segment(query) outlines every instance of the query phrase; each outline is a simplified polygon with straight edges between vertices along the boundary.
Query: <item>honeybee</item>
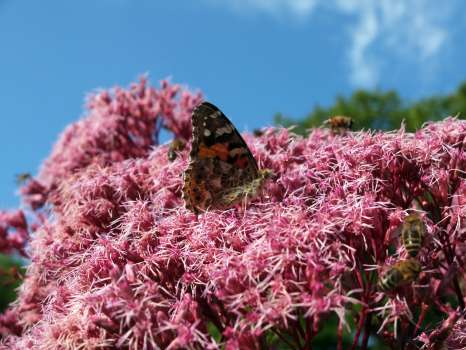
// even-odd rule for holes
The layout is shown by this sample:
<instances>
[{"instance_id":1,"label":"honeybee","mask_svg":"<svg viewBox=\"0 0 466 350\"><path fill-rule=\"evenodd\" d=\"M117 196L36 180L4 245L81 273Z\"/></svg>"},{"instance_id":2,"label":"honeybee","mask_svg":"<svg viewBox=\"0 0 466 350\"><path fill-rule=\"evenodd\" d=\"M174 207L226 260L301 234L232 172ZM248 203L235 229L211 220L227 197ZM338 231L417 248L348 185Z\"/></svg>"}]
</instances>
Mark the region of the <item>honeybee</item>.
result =
<instances>
[{"instance_id":1,"label":"honeybee","mask_svg":"<svg viewBox=\"0 0 466 350\"><path fill-rule=\"evenodd\" d=\"M401 229L401 240L404 247L408 254L412 257L416 257L421 249L423 240L427 230L424 222L419 214L415 213L405 217Z\"/></svg>"},{"instance_id":2,"label":"honeybee","mask_svg":"<svg viewBox=\"0 0 466 350\"><path fill-rule=\"evenodd\" d=\"M20 186L24 184L27 181L32 178L32 175L29 173L18 173L20 174L16 174L16 182L18 186Z\"/></svg>"},{"instance_id":3,"label":"honeybee","mask_svg":"<svg viewBox=\"0 0 466 350\"><path fill-rule=\"evenodd\" d=\"M170 161L174 161L175 160L177 156L177 152L182 151L185 147L185 142L182 140L178 138L175 138L170 144L168 151L168 158Z\"/></svg>"},{"instance_id":4,"label":"honeybee","mask_svg":"<svg viewBox=\"0 0 466 350\"><path fill-rule=\"evenodd\" d=\"M330 127L335 132L346 130L350 130L353 126L353 122L352 118L345 116L338 116L338 115L330 118L324 121L324 126Z\"/></svg>"},{"instance_id":5,"label":"honeybee","mask_svg":"<svg viewBox=\"0 0 466 350\"><path fill-rule=\"evenodd\" d=\"M253 131L253 135L256 137L260 137L264 135L264 131L260 129L254 129Z\"/></svg>"},{"instance_id":6,"label":"honeybee","mask_svg":"<svg viewBox=\"0 0 466 350\"><path fill-rule=\"evenodd\" d=\"M410 283L417 279L417 275L418 276L422 269L420 263L415 259L412 258L408 259L399 261L389 268L379 279L378 285L379 289L383 291L387 291L392 290L402 285Z\"/></svg>"}]
</instances>

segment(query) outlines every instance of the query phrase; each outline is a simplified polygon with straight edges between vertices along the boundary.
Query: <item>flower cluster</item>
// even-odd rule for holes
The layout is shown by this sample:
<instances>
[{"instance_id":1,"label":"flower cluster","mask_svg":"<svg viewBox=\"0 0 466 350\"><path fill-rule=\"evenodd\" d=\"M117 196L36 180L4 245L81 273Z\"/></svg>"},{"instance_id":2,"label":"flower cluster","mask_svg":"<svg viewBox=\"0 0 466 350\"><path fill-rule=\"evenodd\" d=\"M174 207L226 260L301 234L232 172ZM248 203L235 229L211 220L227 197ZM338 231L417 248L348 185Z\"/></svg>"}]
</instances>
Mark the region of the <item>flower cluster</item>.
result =
<instances>
[{"instance_id":1,"label":"flower cluster","mask_svg":"<svg viewBox=\"0 0 466 350\"><path fill-rule=\"evenodd\" d=\"M38 177L27 182L20 190L26 202L34 209L42 207L48 201L48 195L56 189L63 180L91 165L99 165L104 167L114 163L133 158L147 157L153 147L159 144L159 134L162 126L172 132L175 137L187 140L190 134L190 116L194 107L202 101L202 95L198 93L194 94L184 89L179 85L171 84L167 81L162 81L160 89L148 86L147 81L143 76L138 83L132 84L128 90L116 88L112 91L105 91L89 96L87 105L88 111L86 117L66 128L54 147L50 156L44 163Z\"/></svg>"},{"instance_id":2,"label":"flower cluster","mask_svg":"<svg viewBox=\"0 0 466 350\"><path fill-rule=\"evenodd\" d=\"M27 221L23 211L21 210L17 210L13 211L0 211L0 252L3 253L10 254L16 252L25 257L26 257L25 247L29 238L29 231Z\"/></svg>"},{"instance_id":3,"label":"flower cluster","mask_svg":"<svg viewBox=\"0 0 466 350\"><path fill-rule=\"evenodd\" d=\"M126 348L131 349L262 349L281 346L292 349L309 348L325 323L336 321L335 336L337 348L367 348L369 341L379 339L396 349L401 345L430 347L445 341L458 345L464 335L462 313L465 301L466 199L466 122L453 119L427 125L414 135L400 130L392 133L350 132L339 135L318 128L304 139L285 129L266 129L261 137L244 136L261 168L272 169L276 180L267 182L263 195L247 205L239 205L224 211L211 210L197 216L185 209L181 198L182 174L188 163L188 150L181 151L174 161L167 160L168 145L158 145L154 135L162 125L173 131L177 137L188 140L190 132L190 111L202 97L185 92L175 99L178 89L164 82L160 91L147 87L144 81L126 91L118 88L113 96L104 92L91 99L89 115L66 130L37 178L43 189L27 193L44 195L40 198L50 211L48 218L44 219L29 247L31 262L17 300L0 320L6 349ZM408 256L397 233L404 217L414 211L422 213L428 233L417 257L423 269L415 281L386 292L377 287L380 272ZM434 314L440 336L429 338Z\"/></svg>"}]
</instances>

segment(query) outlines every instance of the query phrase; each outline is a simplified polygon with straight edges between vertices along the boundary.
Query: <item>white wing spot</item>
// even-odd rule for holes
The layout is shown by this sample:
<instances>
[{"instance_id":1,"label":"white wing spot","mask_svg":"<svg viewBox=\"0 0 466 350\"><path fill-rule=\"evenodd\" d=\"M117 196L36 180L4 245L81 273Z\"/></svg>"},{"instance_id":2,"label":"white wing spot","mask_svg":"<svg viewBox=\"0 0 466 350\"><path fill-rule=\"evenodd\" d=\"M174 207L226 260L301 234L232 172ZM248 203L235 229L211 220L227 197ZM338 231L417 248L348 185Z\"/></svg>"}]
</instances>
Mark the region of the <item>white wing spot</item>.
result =
<instances>
[{"instance_id":1,"label":"white wing spot","mask_svg":"<svg viewBox=\"0 0 466 350\"><path fill-rule=\"evenodd\" d=\"M209 137L211 134L210 130L206 129L204 131L204 135L205 137Z\"/></svg>"},{"instance_id":2,"label":"white wing spot","mask_svg":"<svg viewBox=\"0 0 466 350\"><path fill-rule=\"evenodd\" d=\"M231 126L229 125L225 126L221 128L218 128L216 131L216 135L220 136L224 134L228 134L232 132L233 130Z\"/></svg>"},{"instance_id":3,"label":"white wing spot","mask_svg":"<svg viewBox=\"0 0 466 350\"><path fill-rule=\"evenodd\" d=\"M215 111L214 113L210 114L210 118L216 118L220 116L221 116L222 112L220 111Z\"/></svg>"}]
</instances>

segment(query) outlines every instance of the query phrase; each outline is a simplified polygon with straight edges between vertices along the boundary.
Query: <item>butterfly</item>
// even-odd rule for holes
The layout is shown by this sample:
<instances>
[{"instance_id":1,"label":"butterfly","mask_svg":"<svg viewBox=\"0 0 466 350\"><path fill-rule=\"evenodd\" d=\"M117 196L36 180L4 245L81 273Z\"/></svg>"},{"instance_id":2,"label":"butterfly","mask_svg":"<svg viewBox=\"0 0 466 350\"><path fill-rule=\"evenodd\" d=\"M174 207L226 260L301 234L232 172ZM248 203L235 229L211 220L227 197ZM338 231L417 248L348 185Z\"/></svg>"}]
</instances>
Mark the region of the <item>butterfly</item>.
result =
<instances>
[{"instance_id":1,"label":"butterfly","mask_svg":"<svg viewBox=\"0 0 466 350\"><path fill-rule=\"evenodd\" d=\"M226 209L244 200L246 201L252 199L260 194L267 179L273 174L269 169L259 169L256 161L246 143L229 119L215 106L208 102L203 102L194 109L192 115L192 140L189 165L184 173L183 196L186 208L197 214L208 209Z\"/></svg>"}]
</instances>

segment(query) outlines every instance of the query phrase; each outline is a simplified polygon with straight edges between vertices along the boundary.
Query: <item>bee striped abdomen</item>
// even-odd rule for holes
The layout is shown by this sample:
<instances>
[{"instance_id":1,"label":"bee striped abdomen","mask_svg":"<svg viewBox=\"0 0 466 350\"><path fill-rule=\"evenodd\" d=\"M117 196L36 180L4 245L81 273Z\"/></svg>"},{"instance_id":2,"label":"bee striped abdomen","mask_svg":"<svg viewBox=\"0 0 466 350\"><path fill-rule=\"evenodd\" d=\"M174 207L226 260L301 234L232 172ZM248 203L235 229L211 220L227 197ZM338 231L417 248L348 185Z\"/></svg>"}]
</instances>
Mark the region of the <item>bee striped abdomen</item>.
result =
<instances>
[{"instance_id":1,"label":"bee striped abdomen","mask_svg":"<svg viewBox=\"0 0 466 350\"><path fill-rule=\"evenodd\" d=\"M416 257L421 249L423 241L426 231L426 227L420 216L416 214L413 214L406 217L402 225L401 238L402 243L404 247L408 254L412 257Z\"/></svg>"},{"instance_id":2,"label":"bee striped abdomen","mask_svg":"<svg viewBox=\"0 0 466 350\"><path fill-rule=\"evenodd\" d=\"M386 291L394 289L399 284L402 279L402 274L396 269L393 268L389 270L380 278L378 285L379 289L383 291Z\"/></svg>"},{"instance_id":3,"label":"bee striped abdomen","mask_svg":"<svg viewBox=\"0 0 466 350\"><path fill-rule=\"evenodd\" d=\"M420 233L418 232L412 232L405 235L403 235L402 240L403 240L403 244L406 250L411 257L416 257L419 252L422 245L422 237Z\"/></svg>"},{"instance_id":4,"label":"bee striped abdomen","mask_svg":"<svg viewBox=\"0 0 466 350\"><path fill-rule=\"evenodd\" d=\"M420 263L416 259L412 259L403 260L398 262L387 270L380 278L378 284L379 289L383 291L388 291L396 288L402 285L410 283L416 280L418 276L422 269Z\"/></svg>"}]
</instances>

